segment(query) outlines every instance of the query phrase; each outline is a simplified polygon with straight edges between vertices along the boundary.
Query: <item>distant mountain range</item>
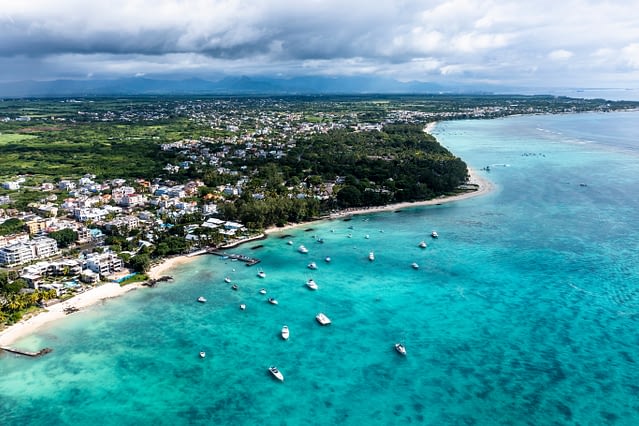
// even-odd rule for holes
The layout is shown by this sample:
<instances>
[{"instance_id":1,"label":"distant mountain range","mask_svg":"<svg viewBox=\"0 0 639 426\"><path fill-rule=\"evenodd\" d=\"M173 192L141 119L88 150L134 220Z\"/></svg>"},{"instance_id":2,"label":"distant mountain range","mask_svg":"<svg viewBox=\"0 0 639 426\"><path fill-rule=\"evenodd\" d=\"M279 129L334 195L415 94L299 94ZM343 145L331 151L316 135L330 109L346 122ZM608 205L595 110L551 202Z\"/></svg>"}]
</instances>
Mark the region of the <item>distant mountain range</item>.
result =
<instances>
[{"instance_id":1,"label":"distant mountain range","mask_svg":"<svg viewBox=\"0 0 639 426\"><path fill-rule=\"evenodd\" d=\"M178 80L156 79L141 77L106 80L96 80L92 79L80 80L24 81L0 83L0 97L39 97L84 96L135 95L203 95L210 94L269 95L278 94L299 95L316 94L424 94L447 93L490 93L490 91L468 86L445 86L437 84L414 81L404 82L386 78L372 77L301 77L287 78L253 77L228 77L215 81L194 78Z\"/></svg>"}]
</instances>

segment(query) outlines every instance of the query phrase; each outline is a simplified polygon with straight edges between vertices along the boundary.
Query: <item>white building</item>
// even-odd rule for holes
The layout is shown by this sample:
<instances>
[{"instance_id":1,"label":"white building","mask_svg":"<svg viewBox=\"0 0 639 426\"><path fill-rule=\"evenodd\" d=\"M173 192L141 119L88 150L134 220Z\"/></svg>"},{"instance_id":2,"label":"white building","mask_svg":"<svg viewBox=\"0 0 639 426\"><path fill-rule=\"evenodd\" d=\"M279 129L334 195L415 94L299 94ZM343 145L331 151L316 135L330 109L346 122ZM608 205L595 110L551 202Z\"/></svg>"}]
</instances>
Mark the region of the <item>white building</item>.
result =
<instances>
[{"instance_id":1,"label":"white building","mask_svg":"<svg viewBox=\"0 0 639 426\"><path fill-rule=\"evenodd\" d=\"M88 269L102 276L110 275L121 270L123 266L122 260L115 254L110 252L101 254L95 253L88 255L86 260Z\"/></svg>"},{"instance_id":2,"label":"white building","mask_svg":"<svg viewBox=\"0 0 639 426\"><path fill-rule=\"evenodd\" d=\"M31 247L24 243L15 243L4 247L0 249L0 264L10 266L16 265L28 262L34 259L34 255Z\"/></svg>"}]
</instances>

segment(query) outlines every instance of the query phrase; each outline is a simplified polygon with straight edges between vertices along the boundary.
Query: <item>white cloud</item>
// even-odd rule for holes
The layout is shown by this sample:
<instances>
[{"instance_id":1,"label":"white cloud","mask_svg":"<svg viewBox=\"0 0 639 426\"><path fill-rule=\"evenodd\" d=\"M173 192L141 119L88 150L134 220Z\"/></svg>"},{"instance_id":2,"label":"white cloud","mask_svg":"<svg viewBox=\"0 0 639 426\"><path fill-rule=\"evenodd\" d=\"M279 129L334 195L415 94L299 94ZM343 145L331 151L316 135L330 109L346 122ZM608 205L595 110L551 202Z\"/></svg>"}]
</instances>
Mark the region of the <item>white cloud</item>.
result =
<instances>
[{"instance_id":1,"label":"white cloud","mask_svg":"<svg viewBox=\"0 0 639 426\"><path fill-rule=\"evenodd\" d=\"M562 49L558 49L553 51L548 54L548 58L555 61L564 61L569 59L573 57L574 53L567 50Z\"/></svg>"},{"instance_id":2,"label":"white cloud","mask_svg":"<svg viewBox=\"0 0 639 426\"><path fill-rule=\"evenodd\" d=\"M101 76L181 74L205 76L233 73L252 75L269 73L288 76L297 74L348 75L377 74L396 78L447 81L458 79L499 82L512 85L542 81L546 85L584 82L604 86L617 83L639 85L634 72L639 68L639 15L631 12L639 9L639 0L564 0L539 0L532 2L512 0L379 0L373 3L361 0L113 0L106 2L79 0L4 1L0 15L0 81L33 78L39 79L94 75Z\"/></svg>"}]
</instances>

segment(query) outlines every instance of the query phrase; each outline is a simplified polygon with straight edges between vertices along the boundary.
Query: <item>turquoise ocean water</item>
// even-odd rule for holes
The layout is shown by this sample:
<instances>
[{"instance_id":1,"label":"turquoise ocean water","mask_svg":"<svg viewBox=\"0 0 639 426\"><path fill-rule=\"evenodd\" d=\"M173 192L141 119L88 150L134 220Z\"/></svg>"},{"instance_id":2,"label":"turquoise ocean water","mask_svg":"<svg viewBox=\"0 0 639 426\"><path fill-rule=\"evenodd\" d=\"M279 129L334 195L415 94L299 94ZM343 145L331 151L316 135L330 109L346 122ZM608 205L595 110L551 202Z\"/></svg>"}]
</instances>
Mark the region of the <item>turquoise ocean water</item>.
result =
<instances>
[{"instance_id":1,"label":"turquoise ocean water","mask_svg":"<svg viewBox=\"0 0 639 426\"><path fill-rule=\"evenodd\" d=\"M176 280L153 289L142 289L73 315L15 344L27 348L54 347L53 353L36 360L0 354L0 425L139 425L143 424L288 425L444 424L457 425L564 425L639 425L639 112L628 113L524 116L495 120L440 123L435 131L438 140L477 169L491 165L491 172L480 172L496 184L495 192L478 198L438 206L406 209L313 224L240 247L235 251L261 258L266 279L256 277L258 269L212 256L202 257L171 272ZM271 364L278 366L286 378L281 384L266 371ZM313 317L322 310L334 323L321 328ZM291 338L284 342L278 334L285 323L290 327ZM392 346L401 340L409 353L402 358ZM315 293L304 286L310 276L320 285ZM240 288L235 292L222 279L229 274ZM265 302L268 295L279 299L277 307ZM309 249L308 255L296 252L300 243ZM311 260L319 265L315 272L306 267ZM438 230L439 240L429 238L430 230ZM201 294L209 300L205 305L195 301ZM370 250L375 252L375 262L366 259ZM421 239L428 243L426 250L417 247Z\"/></svg>"}]
</instances>

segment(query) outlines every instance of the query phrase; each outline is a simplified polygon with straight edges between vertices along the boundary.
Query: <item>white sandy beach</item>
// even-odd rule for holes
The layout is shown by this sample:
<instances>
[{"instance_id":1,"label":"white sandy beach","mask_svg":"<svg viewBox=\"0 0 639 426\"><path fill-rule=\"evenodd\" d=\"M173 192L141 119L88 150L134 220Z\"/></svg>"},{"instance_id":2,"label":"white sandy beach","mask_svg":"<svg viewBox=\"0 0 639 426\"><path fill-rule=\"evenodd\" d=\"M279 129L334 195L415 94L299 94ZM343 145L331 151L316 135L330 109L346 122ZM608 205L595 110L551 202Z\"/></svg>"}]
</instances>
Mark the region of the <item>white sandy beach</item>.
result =
<instances>
[{"instance_id":1,"label":"white sandy beach","mask_svg":"<svg viewBox=\"0 0 639 426\"><path fill-rule=\"evenodd\" d=\"M404 208L442 204L471 198L487 194L495 189L494 184L490 181L477 174L475 170L469 168L469 179L468 184L477 185L478 190L451 196L442 196L430 200L414 202L408 202L365 208L357 208L342 210L336 213L330 215L330 219L342 218L343 217L387 211L394 211ZM271 234L303 226L308 226L309 222L303 223L288 224L282 227L271 227L264 232L267 234Z\"/></svg>"},{"instance_id":2,"label":"white sandy beach","mask_svg":"<svg viewBox=\"0 0 639 426\"><path fill-rule=\"evenodd\" d=\"M56 320L66 317L64 309L71 307L82 309L95 304L103 300L119 296L140 286L139 284L121 286L117 283L110 282L96 287L89 290L63 302L47 307L45 311L13 325L0 332L0 346L6 346L23 337L32 333L44 325Z\"/></svg>"},{"instance_id":3,"label":"white sandy beach","mask_svg":"<svg viewBox=\"0 0 639 426\"><path fill-rule=\"evenodd\" d=\"M81 309L88 307L106 299L117 297L127 292L141 287L141 283L130 284L125 286L110 282L93 288L64 302L53 305L40 313L0 331L0 346L7 346L19 339L33 333L43 326L51 322L66 317L64 309L70 307ZM474 170L469 169L470 178L468 183L478 185L478 190L448 197L440 197L426 201L401 203L384 206L359 209L345 210L331 215L330 219L375 212L390 211L411 207L433 205L458 201L486 194L494 189L493 183L481 177ZM168 274L174 267L190 262L197 257L183 256L169 257L152 268L147 274L150 279L156 279ZM283 227L273 227L266 230L265 234L270 234L283 231L297 227L308 226L309 222L296 224L290 224ZM255 240L257 236L246 241Z\"/></svg>"},{"instance_id":4,"label":"white sandy beach","mask_svg":"<svg viewBox=\"0 0 639 426\"><path fill-rule=\"evenodd\" d=\"M83 309L104 300L120 296L130 291L142 287L142 283L137 283L121 286L117 283L109 282L88 290L63 302L48 307L43 311L25 320L19 322L1 331L0 332L0 346L7 346L19 339L33 333L41 327L53 321L66 317L65 308L74 307L79 309ZM165 260L151 269L147 274L150 279L157 279L164 275L169 271L179 265L192 261L194 257L178 256L165 259Z\"/></svg>"}]
</instances>

